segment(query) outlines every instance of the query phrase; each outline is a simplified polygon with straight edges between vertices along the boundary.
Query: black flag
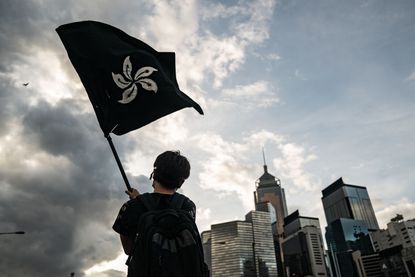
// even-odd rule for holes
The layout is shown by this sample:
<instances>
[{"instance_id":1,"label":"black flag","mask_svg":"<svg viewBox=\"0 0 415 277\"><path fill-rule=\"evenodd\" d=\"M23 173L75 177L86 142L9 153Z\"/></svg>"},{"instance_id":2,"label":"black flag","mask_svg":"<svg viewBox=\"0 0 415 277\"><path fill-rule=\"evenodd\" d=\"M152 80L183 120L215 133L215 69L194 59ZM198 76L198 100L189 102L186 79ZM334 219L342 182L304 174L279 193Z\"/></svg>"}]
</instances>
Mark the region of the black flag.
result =
<instances>
[{"instance_id":1,"label":"black flag","mask_svg":"<svg viewBox=\"0 0 415 277\"><path fill-rule=\"evenodd\" d=\"M158 52L148 45L137 39L112 26L103 23L92 21L83 21L62 25L56 29L67 51L68 55L84 86L93 106L101 128L106 136L111 132L117 135L121 135L146 125L157 119L186 107L194 107L200 114L204 114L201 107L194 101L180 90L175 76L175 54L171 52Z\"/></svg>"}]
</instances>

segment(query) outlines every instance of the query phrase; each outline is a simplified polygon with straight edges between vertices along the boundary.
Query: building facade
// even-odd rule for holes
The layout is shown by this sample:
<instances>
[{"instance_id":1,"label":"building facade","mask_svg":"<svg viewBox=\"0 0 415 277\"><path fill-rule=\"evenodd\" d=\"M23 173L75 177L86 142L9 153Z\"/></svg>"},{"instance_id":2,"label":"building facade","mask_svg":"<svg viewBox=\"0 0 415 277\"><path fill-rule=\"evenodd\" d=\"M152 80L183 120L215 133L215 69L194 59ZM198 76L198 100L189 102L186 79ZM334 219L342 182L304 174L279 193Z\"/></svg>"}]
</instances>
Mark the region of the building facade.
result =
<instances>
[{"instance_id":1,"label":"building facade","mask_svg":"<svg viewBox=\"0 0 415 277\"><path fill-rule=\"evenodd\" d=\"M402 216L402 219L398 220L392 220L387 224L387 228L385 231L384 229L373 232L371 234L372 239L374 248L377 252L400 245L404 248L415 246L415 219L404 221Z\"/></svg>"},{"instance_id":2,"label":"building facade","mask_svg":"<svg viewBox=\"0 0 415 277\"><path fill-rule=\"evenodd\" d=\"M325 235L328 248L328 253L333 276L359 276L356 263L352 255L354 251L360 251L360 257L374 254L374 252L370 238L369 233L379 229L376 217L366 188L364 187L344 183L342 178L341 177L322 191L322 201L327 222L326 233Z\"/></svg>"},{"instance_id":3,"label":"building facade","mask_svg":"<svg viewBox=\"0 0 415 277\"><path fill-rule=\"evenodd\" d=\"M323 196L322 199L324 210L327 222L329 224L334 221L341 218L346 218L364 221L369 231L374 231L379 229L378 223L374 211L366 188L361 186L352 185L344 183L342 178L340 178L322 191Z\"/></svg>"},{"instance_id":4,"label":"building facade","mask_svg":"<svg viewBox=\"0 0 415 277\"><path fill-rule=\"evenodd\" d=\"M368 229L364 221L345 218L340 218L329 224L326 228L326 239L329 257L333 275L338 277L357 276L355 265L353 261L352 254L355 251L360 251L364 255L369 255L374 253L370 239Z\"/></svg>"},{"instance_id":5,"label":"building facade","mask_svg":"<svg viewBox=\"0 0 415 277\"><path fill-rule=\"evenodd\" d=\"M285 233L285 238L283 242L283 248L284 258L287 276L328 276L325 262L323 242L318 218L300 216L298 210L285 218L285 223L284 227Z\"/></svg>"},{"instance_id":6,"label":"building facade","mask_svg":"<svg viewBox=\"0 0 415 277\"><path fill-rule=\"evenodd\" d=\"M285 276L284 267L284 256L282 248L282 243L284 235L284 218L288 215L284 189L281 187L281 183L279 179L269 173L266 164L264 164L264 172L262 176L257 180L256 185L256 190L254 194L255 205L257 206L261 203L270 203L275 211L275 217L276 221L273 224L275 249L276 253L277 265L279 276Z\"/></svg>"},{"instance_id":7,"label":"building facade","mask_svg":"<svg viewBox=\"0 0 415 277\"><path fill-rule=\"evenodd\" d=\"M210 269L212 277L232 276L263 277L274 277L278 276L273 237L272 234L270 213L261 211L251 211L246 216L246 221L234 221L217 224L211 226L211 230L202 233L202 239L206 256L205 259Z\"/></svg>"},{"instance_id":8,"label":"building facade","mask_svg":"<svg viewBox=\"0 0 415 277\"><path fill-rule=\"evenodd\" d=\"M375 251L379 253L383 271L385 276L415 276L415 219L404 221L403 216L398 214L397 217L393 218L387 225L387 230L379 230L370 234Z\"/></svg>"},{"instance_id":9,"label":"building facade","mask_svg":"<svg viewBox=\"0 0 415 277\"><path fill-rule=\"evenodd\" d=\"M209 230L210 231L205 231L201 233L202 247L203 247L204 257L205 262L210 270L212 266L211 257L212 259L212 252L211 245L212 247L211 238L211 231Z\"/></svg>"},{"instance_id":10,"label":"building facade","mask_svg":"<svg viewBox=\"0 0 415 277\"><path fill-rule=\"evenodd\" d=\"M212 277L231 276L229 277L238 276L256 277L254 262L253 247L252 224L248 222L240 221L232 221L230 222L216 224L211 226L211 267L210 269Z\"/></svg>"},{"instance_id":11,"label":"building facade","mask_svg":"<svg viewBox=\"0 0 415 277\"><path fill-rule=\"evenodd\" d=\"M250 211L246 216L246 221L252 223L253 247L255 266L256 271L258 277L274 276L278 276L277 265L273 238L271 221L271 217L269 212L259 211Z\"/></svg>"},{"instance_id":12,"label":"building facade","mask_svg":"<svg viewBox=\"0 0 415 277\"><path fill-rule=\"evenodd\" d=\"M384 276L381 270L381 268L380 257L378 253L370 254L366 255L362 255L361 251L357 250L352 253L353 260L356 268L356 272L358 277L380 277Z\"/></svg>"}]
</instances>

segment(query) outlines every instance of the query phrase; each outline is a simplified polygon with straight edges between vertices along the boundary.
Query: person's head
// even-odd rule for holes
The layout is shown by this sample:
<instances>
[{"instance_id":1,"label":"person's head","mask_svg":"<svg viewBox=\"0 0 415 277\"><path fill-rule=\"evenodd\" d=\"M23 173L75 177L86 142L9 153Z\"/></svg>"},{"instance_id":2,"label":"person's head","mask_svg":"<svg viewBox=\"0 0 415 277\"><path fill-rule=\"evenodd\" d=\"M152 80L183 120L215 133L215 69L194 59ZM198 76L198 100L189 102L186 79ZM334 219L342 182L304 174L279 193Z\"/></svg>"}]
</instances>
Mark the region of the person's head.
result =
<instances>
[{"instance_id":1,"label":"person's head","mask_svg":"<svg viewBox=\"0 0 415 277\"><path fill-rule=\"evenodd\" d=\"M175 189L180 188L184 181L189 177L190 173L190 164L186 157L182 156L179 151L165 151L157 157L154 163L153 178L162 186L169 189Z\"/></svg>"}]
</instances>

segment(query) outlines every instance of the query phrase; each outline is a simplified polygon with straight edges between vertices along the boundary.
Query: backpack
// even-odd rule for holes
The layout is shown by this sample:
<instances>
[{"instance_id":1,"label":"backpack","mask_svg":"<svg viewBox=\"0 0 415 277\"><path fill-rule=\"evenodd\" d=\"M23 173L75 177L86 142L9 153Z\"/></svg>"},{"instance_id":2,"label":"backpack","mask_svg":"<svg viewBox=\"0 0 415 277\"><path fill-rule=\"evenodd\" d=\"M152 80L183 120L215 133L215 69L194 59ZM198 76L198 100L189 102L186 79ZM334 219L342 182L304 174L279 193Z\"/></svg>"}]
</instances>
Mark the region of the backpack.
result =
<instances>
[{"instance_id":1,"label":"backpack","mask_svg":"<svg viewBox=\"0 0 415 277\"><path fill-rule=\"evenodd\" d=\"M186 196L177 193L173 195L170 203L170 207L166 209L157 210L155 201L149 193L145 193L138 198L144 205L147 211L141 215L138 224L138 230L132 250L132 254L127 261L129 277L209 277L209 271L204 261L203 249L200 236L196 225L190 213L182 209Z\"/></svg>"}]
</instances>

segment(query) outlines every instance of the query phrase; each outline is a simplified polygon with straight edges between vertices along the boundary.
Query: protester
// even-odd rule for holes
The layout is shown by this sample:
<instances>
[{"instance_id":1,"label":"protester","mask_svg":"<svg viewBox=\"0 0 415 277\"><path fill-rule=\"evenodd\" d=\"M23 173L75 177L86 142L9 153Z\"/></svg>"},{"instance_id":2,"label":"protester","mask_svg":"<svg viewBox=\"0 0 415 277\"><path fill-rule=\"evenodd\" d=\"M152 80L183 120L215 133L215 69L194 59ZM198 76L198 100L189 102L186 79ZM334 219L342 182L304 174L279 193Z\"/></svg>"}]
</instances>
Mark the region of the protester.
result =
<instances>
[{"instance_id":1,"label":"protester","mask_svg":"<svg viewBox=\"0 0 415 277\"><path fill-rule=\"evenodd\" d=\"M126 192L131 200L125 203L121 208L113 226L114 230L120 234L121 243L125 253L130 256L128 276L190 276L188 277L206 276L206 267L203 260L203 251L201 245L199 233L195 224L196 206L189 198L176 192L190 175L190 164L186 157L182 156L179 151L166 151L158 156L154 163L154 167L150 177L153 181L152 185L155 190L151 193L141 194L135 189Z\"/></svg>"}]
</instances>

